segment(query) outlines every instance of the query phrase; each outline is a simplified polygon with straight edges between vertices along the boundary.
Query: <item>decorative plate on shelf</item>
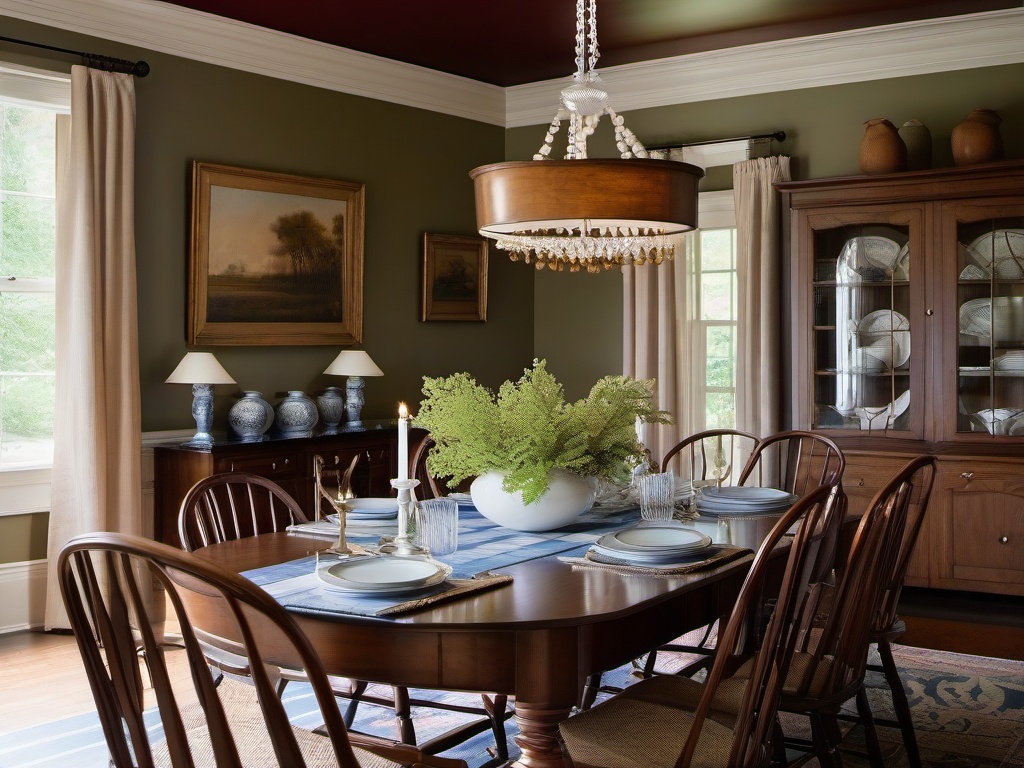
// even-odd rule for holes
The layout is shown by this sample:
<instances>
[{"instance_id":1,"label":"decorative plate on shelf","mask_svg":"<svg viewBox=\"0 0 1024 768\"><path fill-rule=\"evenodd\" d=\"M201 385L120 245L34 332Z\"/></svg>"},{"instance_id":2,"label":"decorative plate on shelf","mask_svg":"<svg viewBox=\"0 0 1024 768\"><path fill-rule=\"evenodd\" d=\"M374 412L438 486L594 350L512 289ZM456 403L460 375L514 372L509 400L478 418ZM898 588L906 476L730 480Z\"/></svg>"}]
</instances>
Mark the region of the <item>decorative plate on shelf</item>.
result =
<instances>
[{"instance_id":1,"label":"decorative plate on shelf","mask_svg":"<svg viewBox=\"0 0 1024 768\"><path fill-rule=\"evenodd\" d=\"M900 395L895 401L885 406L877 407L864 406L855 408L855 414L859 418L861 430L884 429L891 428L896 419L908 409L910 401L910 394L909 390Z\"/></svg>"},{"instance_id":2,"label":"decorative plate on shelf","mask_svg":"<svg viewBox=\"0 0 1024 768\"><path fill-rule=\"evenodd\" d=\"M890 279L907 279L897 274L900 258L903 253L898 243L888 238L880 236L863 236L849 239L844 245L838 258L839 274L845 277L847 282L881 282Z\"/></svg>"},{"instance_id":3,"label":"decorative plate on shelf","mask_svg":"<svg viewBox=\"0 0 1024 768\"><path fill-rule=\"evenodd\" d=\"M997 278L1009 280L1024 279L1024 229L997 229L982 235L966 246L967 254L972 261L990 274L994 272Z\"/></svg>"},{"instance_id":4,"label":"decorative plate on shelf","mask_svg":"<svg viewBox=\"0 0 1024 768\"><path fill-rule=\"evenodd\" d=\"M884 344L890 340L892 344L891 366L898 369L908 363L911 353L911 337L909 320L898 312L891 310L878 310L868 314L856 324L859 346L868 348L880 342Z\"/></svg>"},{"instance_id":5,"label":"decorative plate on shelf","mask_svg":"<svg viewBox=\"0 0 1024 768\"><path fill-rule=\"evenodd\" d=\"M1014 296L1002 296L993 298L985 298L970 300L961 305L959 312L960 333L991 339L997 344L1014 344L1024 341L1024 297Z\"/></svg>"}]
</instances>

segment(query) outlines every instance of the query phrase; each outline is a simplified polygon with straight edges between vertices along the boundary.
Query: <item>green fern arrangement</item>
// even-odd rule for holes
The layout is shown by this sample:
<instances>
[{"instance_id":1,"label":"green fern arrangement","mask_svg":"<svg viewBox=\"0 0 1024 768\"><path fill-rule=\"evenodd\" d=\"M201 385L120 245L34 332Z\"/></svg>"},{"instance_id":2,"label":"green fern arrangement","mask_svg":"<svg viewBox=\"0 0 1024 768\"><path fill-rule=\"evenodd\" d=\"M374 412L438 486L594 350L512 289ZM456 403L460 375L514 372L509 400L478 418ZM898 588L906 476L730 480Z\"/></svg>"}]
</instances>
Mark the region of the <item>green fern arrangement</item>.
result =
<instances>
[{"instance_id":1,"label":"green fern arrangement","mask_svg":"<svg viewBox=\"0 0 1024 768\"><path fill-rule=\"evenodd\" d=\"M653 381L642 381L622 376L608 376L597 382L587 397L572 404L565 401L562 387L546 369L546 360L535 361L518 382L505 381L496 397L465 372L442 378L424 377L423 399L415 422L430 432L436 443L429 456L431 472L438 476L450 476L450 486L490 470L507 471L503 486L507 492L522 491L524 503L531 504L548 489L548 471L558 468L582 475L621 481L628 477L630 467L643 459L643 448L635 434L635 421L669 423L668 413L653 408Z\"/></svg>"}]
</instances>

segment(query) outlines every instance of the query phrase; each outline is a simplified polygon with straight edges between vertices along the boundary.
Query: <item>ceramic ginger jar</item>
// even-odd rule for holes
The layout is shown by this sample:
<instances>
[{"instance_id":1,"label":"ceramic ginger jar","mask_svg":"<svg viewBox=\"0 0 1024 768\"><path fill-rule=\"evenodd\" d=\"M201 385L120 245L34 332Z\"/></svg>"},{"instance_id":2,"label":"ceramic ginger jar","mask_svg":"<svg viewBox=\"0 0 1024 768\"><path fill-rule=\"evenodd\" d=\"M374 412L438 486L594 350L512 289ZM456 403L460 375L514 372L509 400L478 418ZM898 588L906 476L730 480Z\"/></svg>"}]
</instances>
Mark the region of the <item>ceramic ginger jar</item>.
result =
<instances>
[{"instance_id":1,"label":"ceramic ginger jar","mask_svg":"<svg viewBox=\"0 0 1024 768\"><path fill-rule=\"evenodd\" d=\"M907 150L895 126L886 119L872 119L865 122L865 131L859 146L859 166L862 173L871 174L891 173L905 170L907 163Z\"/></svg>"},{"instance_id":2,"label":"ceramic ginger jar","mask_svg":"<svg viewBox=\"0 0 1024 768\"><path fill-rule=\"evenodd\" d=\"M951 148L954 161L957 166L994 162L1003 158L1003 145L999 129L1002 119L997 113L989 109L974 109L967 119L953 128L951 135Z\"/></svg>"}]
</instances>

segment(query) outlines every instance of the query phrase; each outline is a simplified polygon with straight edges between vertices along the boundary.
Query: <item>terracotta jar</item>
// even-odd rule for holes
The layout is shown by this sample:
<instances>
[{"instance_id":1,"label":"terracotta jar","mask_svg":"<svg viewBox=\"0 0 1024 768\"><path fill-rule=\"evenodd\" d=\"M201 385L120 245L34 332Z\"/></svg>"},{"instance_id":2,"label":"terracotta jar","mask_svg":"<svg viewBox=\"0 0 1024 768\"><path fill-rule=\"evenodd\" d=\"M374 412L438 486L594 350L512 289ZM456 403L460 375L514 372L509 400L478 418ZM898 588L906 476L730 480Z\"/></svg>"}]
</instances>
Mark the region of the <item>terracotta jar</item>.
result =
<instances>
[{"instance_id":1,"label":"terracotta jar","mask_svg":"<svg viewBox=\"0 0 1024 768\"><path fill-rule=\"evenodd\" d=\"M859 167L862 172L868 174L890 173L905 170L907 163L907 150L895 126L887 119L872 119L865 123L865 132L859 146Z\"/></svg>"},{"instance_id":2,"label":"terracotta jar","mask_svg":"<svg viewBox=\"0 0 1024 768\"><path fill-rule=\"evenodd\" d=\"M898 132L907 149L907 170L920 170L932 168L932 141L929 128L914 118L905 122Z\"/></svg>"},{"instance_id":3,"label":"terracotta jar","mask_svg":"<svg viewBox=\"0 0 1024 768\"><path fill-rule=\"evenodd\" d=\"M966 120L953 128L951 136L951 148L955 164L959 166L983 163L994 162L1003 158L1003 145L999 130L1001 117L991 109L978 109L973 110Z\"/></svg>"}]
</instances>

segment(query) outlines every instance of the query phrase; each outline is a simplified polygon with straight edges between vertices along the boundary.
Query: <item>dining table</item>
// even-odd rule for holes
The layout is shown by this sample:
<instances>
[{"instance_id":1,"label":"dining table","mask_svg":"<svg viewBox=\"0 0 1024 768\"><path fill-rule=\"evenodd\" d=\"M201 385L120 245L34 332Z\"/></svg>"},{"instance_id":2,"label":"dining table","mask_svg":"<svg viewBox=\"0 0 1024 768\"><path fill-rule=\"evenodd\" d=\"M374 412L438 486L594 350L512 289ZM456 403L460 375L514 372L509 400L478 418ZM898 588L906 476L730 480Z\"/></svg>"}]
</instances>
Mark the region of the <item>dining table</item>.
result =
<instances>
[{"instance_id":1,"label":"dining table","mask_svg":"<svg viewBox=\"0 0 1024 768\"><path fill-rule=\"evenodd\" d=\"M730 611L753 557L746 549L727 561L685 574L624 573L619 569L587 566L578 561L601 531L636 523L627 513L605 519L587 518L555 535L511 531L495 526L472 510L462 512L460 523L470 525L468 534L460 528L460 554L469 557L471 538L487 555L487 575L512 576L502 584L394 615L367 615L293 606L279 598L315 646L329 674L361 680L431 689L505 694L514 697L514 716L519 732L515 739L521 753L514 764L526 768L552 768L565 765L558 738L558 724L570 715L590 674L615 668L690 631L713 622ZM259 576L277 564L289 563L310 571L330 541L292 532L277 532L213 544L194 551L194 555L261 582ZM217 632L219 617L210 616L206 629ZM273 663L289 666L289 658L270 658ZM786 558L778 557L780 573Z\"/></svg>"}]
</instances>

